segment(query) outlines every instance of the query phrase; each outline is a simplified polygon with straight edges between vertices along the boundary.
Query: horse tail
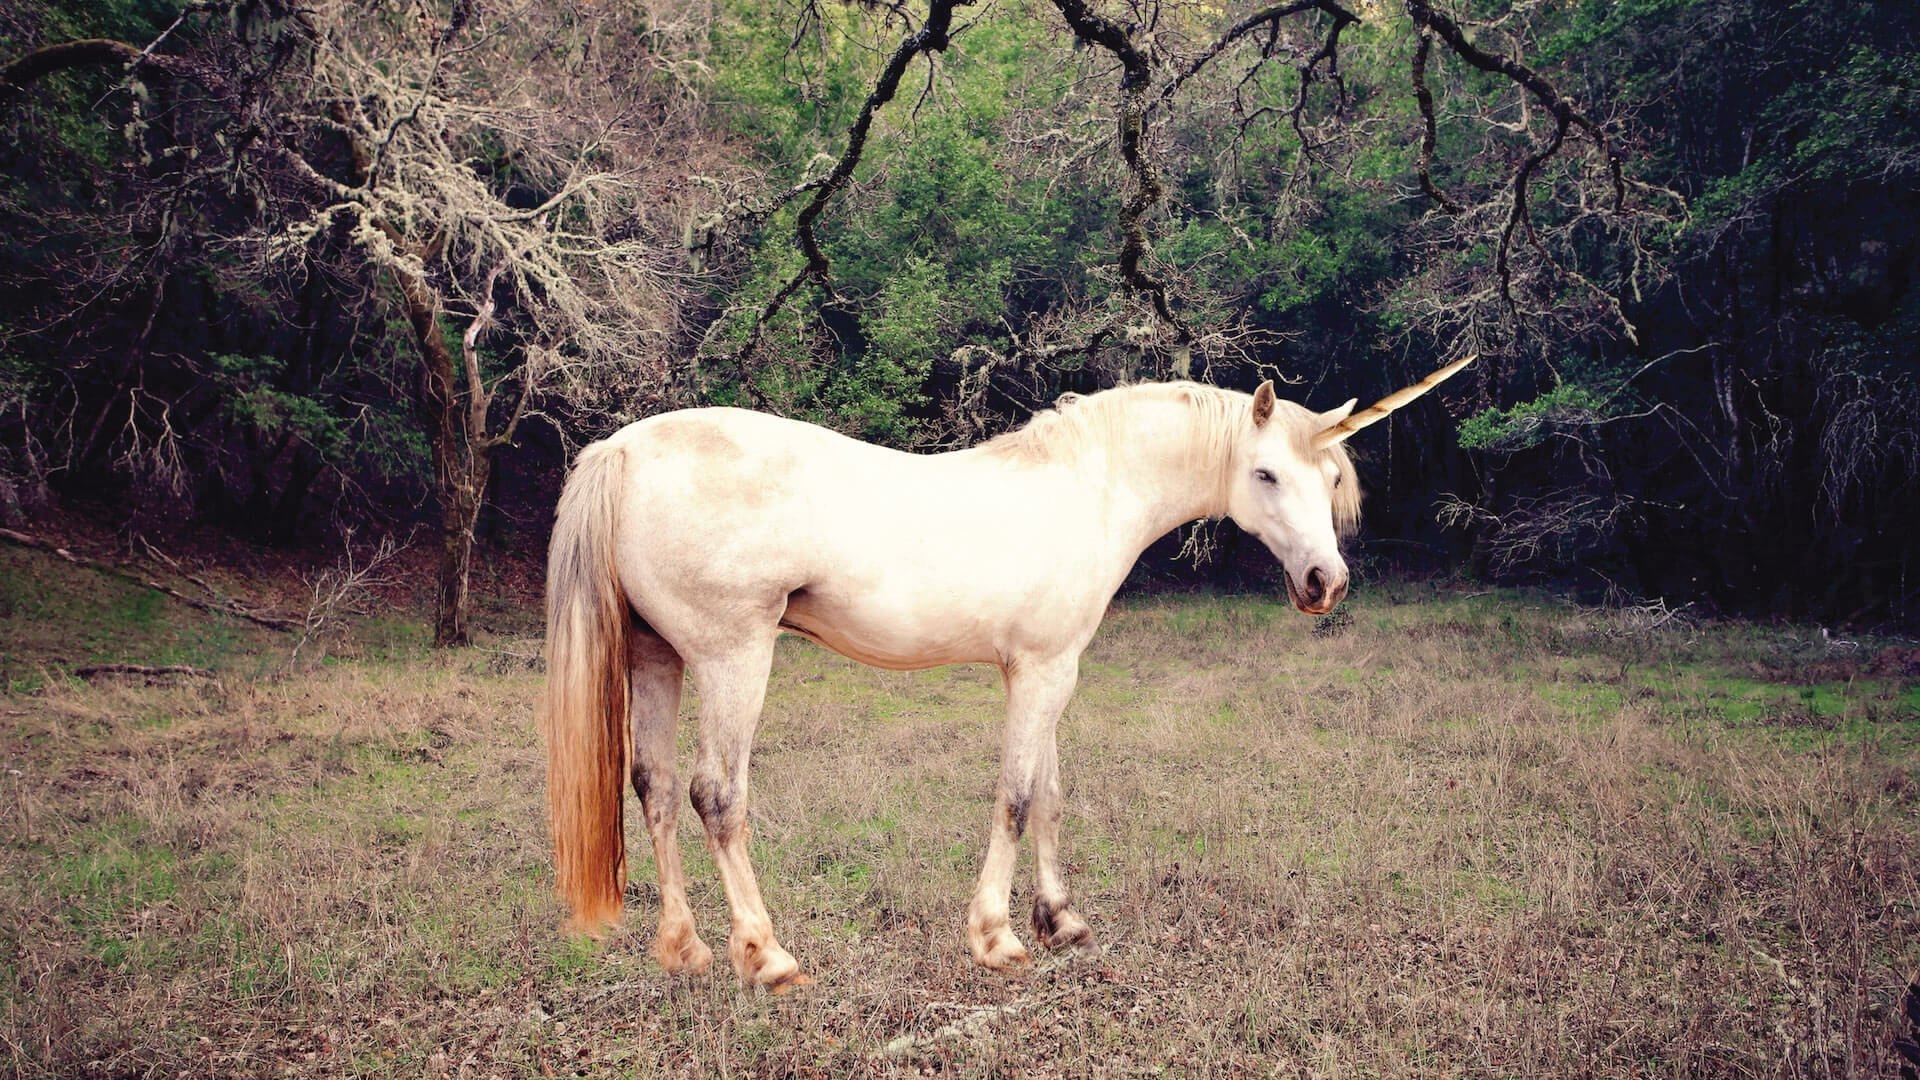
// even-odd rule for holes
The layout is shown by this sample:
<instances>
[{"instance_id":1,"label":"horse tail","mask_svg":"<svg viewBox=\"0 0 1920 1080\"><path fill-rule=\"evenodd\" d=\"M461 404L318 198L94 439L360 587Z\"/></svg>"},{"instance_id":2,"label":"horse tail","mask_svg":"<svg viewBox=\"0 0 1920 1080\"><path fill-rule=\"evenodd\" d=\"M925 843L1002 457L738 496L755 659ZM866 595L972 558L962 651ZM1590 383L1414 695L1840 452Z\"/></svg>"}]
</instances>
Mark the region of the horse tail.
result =
<instances>
[{"instance_id":1,"label":"horse tail","mask_svg":"<svg viewBox=\"0 0 1920 1080\"><path fill-rule=\"evenodd\" d=\"M620 920L625 882L624 783L632 755L628 713L628 651L632 614L615 569L613 540L625 454L601 444L584 451L562 490L550 546L547 585L547 677L544 722L549 754L548 789L557 891L573 912L572 929L596 935Z\"/></svg>"}]
</instances>

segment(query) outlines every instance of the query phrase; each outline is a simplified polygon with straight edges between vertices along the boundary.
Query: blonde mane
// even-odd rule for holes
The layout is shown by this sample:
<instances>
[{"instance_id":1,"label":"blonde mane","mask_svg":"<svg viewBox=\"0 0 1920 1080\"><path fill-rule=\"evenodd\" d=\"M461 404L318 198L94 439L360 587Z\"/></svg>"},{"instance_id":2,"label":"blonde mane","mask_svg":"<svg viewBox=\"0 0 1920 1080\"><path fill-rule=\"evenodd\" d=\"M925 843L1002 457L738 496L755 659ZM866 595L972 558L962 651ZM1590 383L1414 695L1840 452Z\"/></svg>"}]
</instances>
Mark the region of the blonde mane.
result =
<instances>
[{"instance_id":1,"label":"blonde mane","mask_svg":"<svg viewBox=\"0 0 1920 1080\"><path fill-rule=\"evenodd\" d=\"M1111 446L1127 436L1126 415L1130 409L1144 402L1175 402L1191 409L1193 438L1187 456L1197 469L1228 469L1236 447L1249 428L1252 394L1186 381L1129 384L1089 395L1067 394L1057 400L1054 408L1037 411L1026 425L988 440L980 449L996 456L1039 463L1072 460L1086 449ZM1323 456L1333 461L1341 478L1332 495L1335 531L1345 538L1359 527L1361 494L1352 460L1343 443L1318 451L1311 445L1320 428L1316 413L1291 401L1278 401L1270 423L1287 423L1291 440L1304 461Z\"/></svg>"}]
</instances>

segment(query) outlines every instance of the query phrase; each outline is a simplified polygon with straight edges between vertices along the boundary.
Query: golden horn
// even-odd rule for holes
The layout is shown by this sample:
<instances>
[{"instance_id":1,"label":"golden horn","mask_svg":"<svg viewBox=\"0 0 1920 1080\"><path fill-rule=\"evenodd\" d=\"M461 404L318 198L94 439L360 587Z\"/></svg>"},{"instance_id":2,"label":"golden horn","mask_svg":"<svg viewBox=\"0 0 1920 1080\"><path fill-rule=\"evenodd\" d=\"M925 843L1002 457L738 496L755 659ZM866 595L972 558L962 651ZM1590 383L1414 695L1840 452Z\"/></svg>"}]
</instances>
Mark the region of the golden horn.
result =
<instances>
[{"instance_id":1,"label":"golden horn","mask_svg":"<svg viewBox=\"0 0 1920 1080\"><path fill-rule=\"evenodd\" d=\"M1438 369L1419 382L1390 394L1372 405L1317 433L1313 441L1314 450L1323 450L1343 441L1359 430L1377 422L1431 390L1439 384L1471 363L1478 355L1474 354Z\"/></svg>"}]
</instances>

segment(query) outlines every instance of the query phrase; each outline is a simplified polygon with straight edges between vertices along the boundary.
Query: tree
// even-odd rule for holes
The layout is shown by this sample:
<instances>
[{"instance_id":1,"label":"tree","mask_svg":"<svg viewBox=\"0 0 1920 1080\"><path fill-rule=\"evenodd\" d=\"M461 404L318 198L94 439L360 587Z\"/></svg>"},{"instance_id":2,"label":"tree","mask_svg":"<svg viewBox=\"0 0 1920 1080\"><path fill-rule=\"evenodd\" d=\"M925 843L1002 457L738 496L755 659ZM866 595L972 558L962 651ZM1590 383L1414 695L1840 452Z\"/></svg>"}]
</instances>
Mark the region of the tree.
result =
<instances>
[{"instance_id":1,"label":"tree","mask_svg":"<svg viewBox=\"0 0 1920 1080\"><path fill-rule=\"evenodd\" d=\"M176 207L224 208L187 225L240 260L240 272L261 283L323 275L339 304L399 314L409 329L417 363L400 376L430 451L441 538L434 639L444 645L465 642L473 533L494 456L544 400L618 419L665 400L689 277L678 254L685 170L702 148L691 99L643 62L664 32L582 9L533 7L488 11L460 0L396 12L338 2L297 9L271 3L194 8L145 50L114 41L37 49L7 69L5 89L14 93L63 65L126 64L135 145L191 167L162 170L144 191L156 221Z\"/></svg>"},{"instance_id":2,"label":"tree","mask_svg":"<svg viewBox=\"0 0 1920 1080\"><path fill-rule=\"evenodd\" d=\"M1221 8L1162 0L963 4L659 6L616 20L566 8L498 14L444 0L401 17L342 6L171 9L132 0L80 17L27 5L0 17L10 144L0 154L0 481L30 499L37 476L115 478L134 507L189 497L244 527L286 536L307 493L436 485L451 566L493 463L527 461L498 439L544 403L582 437L618 418L602 377L623 372L642 411L679 403L744 403L910 449L964 445L1022 419L1063 392L1183 374L1230 386L1280 376L1322 406L1400 386L1449 356L1479 352L1475 374L1371 433L1370 515L1419 562L1652 595L1702 590L1726 606L1799 613L1911 612L1914 535L1898 523L1920 480L1911 353L1916 334L1916 24L1910 6L1675 0L1554 4L1301 2ZM575 337L606 324L626 343L627 368ZM598 308L552 304L563 276Z\"/></svg>"},{"instance_id":3,"label":"tree","mask_svg":"<svg viewBox=\"0 0 1920 1080\"><path fill-rule=\"evenodd\" d=\"M1487 179L1449 195L1433 177L1434 138L1423 142L1416 170L1452 245L1486 243L1492 264L1468 269L1486 279L1496 305L1467 316L1472 326L1539 320L1545 313L1526 303L1530 274L1579 285L1624 330L1612 285L1629 288L1646 261L1615 256L1614 265L1583 266L1574 247L1594 245L1581 231L1611 230L1628 250L1672 207L1667 195L1629 176L1609 124L1591 118L1537 71L1497 48L1480 46L1455 20L1425 4L1409 4L1404 23L1367 8L1373 20L1330 0L1273 5L1226 22L1198 9L1141 1L1112 16L1080 0L1059 0L1049 17L1021 12L1005 16L1052 38L1052 53L1039 50L1063 87L1113 85L1112 97L1068 92L1024 104L1065 121L1039 138L1018 140L1036 170L1101 168L1096 152L1118 162L1121 173L1091 172L1120 191L1114 227L1118 240L1110 317L1095 320L1081 347L1099 349L1116 340L1158 355L1158 370L1190 371L1212 359L1243 359L1262 339L1228 318L1201 330L1193 313L1228 308L1155 252L1156 241L1198 208L1166 180L1173 169L1214 168L1224 188L1277 164L1271 154L1249 161L1242 152L1279 129L1294 136L1288 188L1323 171L1355 184L1350 158L1361 141L1352 111L1395 99L1387 87L1351 92L1341 66L1343 43L1357 36L1378 55L1404 44L1401 75L1429 130L1438 124L1429 77L1433 44L1466 68L1505 84L1527 106L1516 123L1493 115L1495 106L1453 114L1480 131L1483 145L1469 146L1460 167L1478 169ZM925 60L929 72L909 123L921 138L938 122L921 119L922 111L966 109L965 58L935 64L953 42L994 23L990 15L953 29L955 4L935 2L921 19L905 9L884 9L876 17L905 31L875 79L831 170L792 187L772 205L806 194L806 207L790 224L801 262L783 273L745 333L732 340L730 360L749 363L787 300L816 288L828 307L843 307L829 241L819 234L826 205L856 177L869 144L883 145L889 132L875 119L894 98L910 65ZM1562 221L1543 215L1535 188L1551 178L1555 208L1578 207ZM1499 348L1476 333L1458 333L1446 351ZM1068 133L1103 112L1110 132L1090 138ZM809 27L834 25L811 4L802 10ZM1218 215L1227 220L1246 213L1236 204Z\"/></svg>"},{"instance_id":4,"label":"tree","mask_svg":"<svg viewBox=\"0 0 1920 1080\"><path fill-rule=\"evenodd\" d=\"M1920 483L1920 393L1910 356L1920 333L1920 240L1912 227L1920 208L1920 23L1910 5L1755 4L1738 0L1690 0L1682 3L1575 4L1535 31L1539 55L1577 61L1591 97L1621 102L1640 129L1662 134L1643 150L1649 179L1686 197L1690 212L1666 230L1667 271L1621 297L1624 315L1643 330L1626 346L1562 332L1543 341L1555 378L1511 389L1512 407L1485 413L1470 432L1487 484L1472 508L1489 555L1525 552L1512 571L1538 577L1588 571L1605 574L1634 594L1683 594L1733 609L1833 619L1912 618L1914 541L1902 522ZM1579 542L1539 544L1544 531Z\"/></svg>"}]
</instances>

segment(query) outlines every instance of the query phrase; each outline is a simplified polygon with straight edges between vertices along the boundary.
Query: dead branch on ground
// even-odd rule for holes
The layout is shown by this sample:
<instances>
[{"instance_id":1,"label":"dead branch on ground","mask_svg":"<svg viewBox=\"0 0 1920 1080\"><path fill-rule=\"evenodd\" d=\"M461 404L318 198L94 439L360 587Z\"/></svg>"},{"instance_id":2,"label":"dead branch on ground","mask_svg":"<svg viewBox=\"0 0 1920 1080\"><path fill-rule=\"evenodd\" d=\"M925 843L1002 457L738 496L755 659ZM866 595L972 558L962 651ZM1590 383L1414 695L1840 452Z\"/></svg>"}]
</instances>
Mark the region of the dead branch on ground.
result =
<instances>
[{"instance_id":1,"label":"dead branch on ground","mask_svg":"<svg viewBox=\"0 0 1920 1080\"><path fill-rule=\"evenodd\" d=\"M82 666L73 670L73 676L83 679L89 679L103 675L128 675L152 678L171 676L185 676L218 680L216 673L210 670L186 665L144 665L125 663L108 663Z\"/></svg>"},{"instance_id":2,"label":"dead branch on ground","mask_svg":"<svg viewBox=\"0 0 1920 1080\"><path fill-rule=\"evenodd\" d=\"M300 628L300 621L245 607L236 601L228 600L218 603L198 599L156 580L134 573L127 568L78 555L68 549L39 538L13 530L0 528L0 539L21 546L50 553L73 565L122 577L164 594L181 603L207 613L236 617L276 631L290 632Z\"/></svg>"}]
</instances>

